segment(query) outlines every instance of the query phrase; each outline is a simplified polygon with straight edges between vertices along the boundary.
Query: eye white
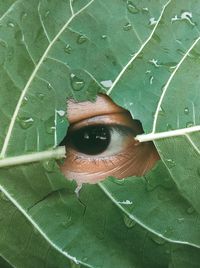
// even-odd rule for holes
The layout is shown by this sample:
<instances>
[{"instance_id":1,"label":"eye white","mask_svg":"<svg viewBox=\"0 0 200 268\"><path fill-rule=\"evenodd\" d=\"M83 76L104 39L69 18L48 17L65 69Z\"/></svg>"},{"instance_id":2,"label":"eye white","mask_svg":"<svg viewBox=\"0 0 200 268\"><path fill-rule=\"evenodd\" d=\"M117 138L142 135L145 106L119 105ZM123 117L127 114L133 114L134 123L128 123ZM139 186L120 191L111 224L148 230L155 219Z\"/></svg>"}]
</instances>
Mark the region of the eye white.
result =
<instances>
[{"instance_id":1,"label":"eye white","mask_svg":"<svg viewBox=\"0 0 200 268\"><path fill-rule=\"evenodd\" d=\"M104 152L98 155L99 156L107 157L120 153L126 146L129 138L130 140L131 136L120 131L114 128L110 128L110 133L111 137L110 142L108 146Z\"/></svg>"}]
</instances>

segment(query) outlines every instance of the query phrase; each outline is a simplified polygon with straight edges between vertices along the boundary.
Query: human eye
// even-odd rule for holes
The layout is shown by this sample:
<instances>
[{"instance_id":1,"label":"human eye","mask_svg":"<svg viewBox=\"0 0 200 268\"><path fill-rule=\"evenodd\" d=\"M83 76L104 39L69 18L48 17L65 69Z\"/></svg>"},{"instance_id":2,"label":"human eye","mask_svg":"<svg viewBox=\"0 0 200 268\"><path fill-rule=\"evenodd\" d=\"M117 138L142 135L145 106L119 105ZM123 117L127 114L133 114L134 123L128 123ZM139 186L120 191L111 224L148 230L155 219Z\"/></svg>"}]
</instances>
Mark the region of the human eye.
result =
<instances>
[{"instance_id":1,"label":"human eye","mask_svg":"<svg viewBox=\"0 0 200 268\"><path fill-rule=\"evenodd\" d=\"M70 130L66 139L66 146L79 153L86 156L97 156L100 158L105 158L119 153L132 142L134 132L131 128L120 125L115 125L98 124L92 125L85 126L75 130Z\"/></svg>"},{"instance_id":2,"label":"human eye","mask_svg":"<svg viewBox=\"0 0 200 268\"><path fill-rule=\"evenodd\" d=\"M152 143L144 143L140 144L134 137L143 132L140 122L132 119L130 113L123 109L116 106L113 111L110 105L106 113L105 110L101 110L101 106L96 106L97 110L90 109L90 104L87 103L77 104L71 107L72 117L69 116L71 123L64 139L61 144L66 147L66 158L63 165L59 166L61 170L67 178L76 180L78 184L85 183L95 183L109 176L114 176L119 179L126 177L135 175L140 176L149 170L158 159L158 155ZM73 113L78 109L86 115L84 117L83 114L79 115L82 120L77 120ZM86 108L84 112L84 107Z\"/></svg>"}]
</instances>

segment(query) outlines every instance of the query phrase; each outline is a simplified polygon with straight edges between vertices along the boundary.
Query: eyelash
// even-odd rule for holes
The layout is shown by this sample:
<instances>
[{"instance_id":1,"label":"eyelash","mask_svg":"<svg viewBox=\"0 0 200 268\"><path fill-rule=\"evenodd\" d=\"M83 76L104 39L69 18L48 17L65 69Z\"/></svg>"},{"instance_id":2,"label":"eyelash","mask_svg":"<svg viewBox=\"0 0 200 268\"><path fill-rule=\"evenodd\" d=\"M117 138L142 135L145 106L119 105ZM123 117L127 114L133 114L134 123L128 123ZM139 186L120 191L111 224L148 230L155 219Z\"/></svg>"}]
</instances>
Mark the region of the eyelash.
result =
<instances>
[{"instance_id":1,"label":"eyelash","mask_svg":"<svg viewBox=\"0 0 200 268\"><path fill-rule=\"evenodd\" d=\"M134 142L135 144L134 138L138 133L137 129L132 128L124 125L118 124L104 124L96 122L89 125L87 121L86 123L81 125L78 129L76 124L69 127L67 134L63 141L61 145L65 145L67 153L67 159L73 163L78 166L84 166L84 165L92 167L96 167L103 166L110 169L111 166L114 170L121 162L123 162L130 159L130 150L126 149L128 148L127 144L132 146ZM108 146L103 153L99 154L95 154L93 155L82 153L74 147L70 140L73 134L88 127L106 127L110 134L111 138L110 142ZM113 132L115 136L115 140L113 140ZM117 147L117 149L114 148Z\"/></svg>"}]
</instances>

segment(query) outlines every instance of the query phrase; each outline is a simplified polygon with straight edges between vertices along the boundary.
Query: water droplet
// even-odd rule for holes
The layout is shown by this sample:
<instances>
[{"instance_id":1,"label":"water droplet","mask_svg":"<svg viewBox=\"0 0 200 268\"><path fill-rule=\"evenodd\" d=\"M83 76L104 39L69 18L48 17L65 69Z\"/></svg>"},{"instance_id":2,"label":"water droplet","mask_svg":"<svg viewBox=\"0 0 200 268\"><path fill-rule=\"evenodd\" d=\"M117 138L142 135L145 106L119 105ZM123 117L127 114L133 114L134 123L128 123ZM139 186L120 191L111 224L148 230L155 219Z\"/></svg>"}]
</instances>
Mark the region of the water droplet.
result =
<instances>
[{"instance_id":1,"label":"water droplet","mask_svg":"<svg viewBox=\"0 0 200 268\"><path fill-rule=\"evenodd\" d=\"M7 24L8 27L13 28L15 27L15 24L13 22L9 21Z\"/></svg>"},{"instance_id":2,"label":"water droplet","mask_svg":"<svg viewBox=\"0 0 200 268\"><path fill-rule=\"evenodd\" d=\"M164 233L164 236L168 238L171 237L174 231L175 230L171 227L167 227Z\"/></svg>"},{"instance_id":3,"label":"water droplet","mask_svg":"<svg viewBox=\"0 0 200 268\"><path fill-rule=\"evenodd\" d=\"M133 14L137 14L139 11L139 9L134 5L132 1L127 1L127 8L129 12Z\"/></svg>"},{"instance_id":4,"label":"water droplet","mask_svg":"<svg viewBox=\"0 0 200 268\"><path fill-rule=\"evenodd\" d=\"M167 131L173 130L173 128L171 124L167 123L167 128L166 126Z\"/></svg>"},{"instance_id":5,"label":"water droplet","mask_svg":"<svg viewBox=\"0 0 200 268\"><path fill-rule=\"evenodd\" d=\"M183 218L179 218L178 217L177 222L181 224L182 223L183 223L185 219Z\"/></svg>"},{"instance_id":6,"label":"water droplet","mask_svg":"<svg viewBox=\"0 0 200 268\"><path fill-rule=\"evenodd\" d=\"M26 103L27 105L28 99L26 96L23 98L22 105L23 107Z\"/></svg>"},{"instance_id":7,"label":"water droplet","mask_svg":"<svg viewBox=\"0 0 200 268\"><path fill-rule=\"evenodd\" d=\"M189 108L187 107L184 108L184 112L187 116L189 113Z\"/></svg>"},{"instance_id":8,"label":"water droplet","mask_svg":"<svg viewBox=\"0 0 200 268\"><path fill-rule=\"evenodd\" d=\"M34 119L30 117L20 117L19 116L18 121L20 125L23 129L27 129L31 127L33 125L34 121Z\"/></svg>"},{"instance_id":9,"label":"water droplet","mask_svg":"<svg viewBox=\"0 0 200 268\"><path fill-rule=\"evenodd\" d=\"M117 184L118 185L123 185L125 183L125 179L117 179L113 177L109 177L109 179L107 179L113 183Z\"/></svg>"},{"instance_id":10,"label":"water droplet","mask_svg":"<svg viewBox=\"0 0 200 268\"><path fill-rule=\"evenodd\" d=\"M146 13L150 11L149 10L147 7L143 7L145 8L142 8L142 12Z\"/></svg>"},{"instance_id":11,"label":"water droplet","mask_svg":"<svg viewBox=\"0 0 200 268\"><path fill-rule=\"evenodd\" d=\"M160 116L164 116L165 115L165 111L161 105L159 108L159 114Z\"/></svg>"},{"instance_id":12,"label":"water droplet","mask_svg":"<svg viewBox=\"0 0 200 268\"><path fill-rule=\"evenodd\" d=\"M52 89L52 87L50 83L47 83L47 89L50 90Z\"/></svg>"},{"instance_id":13,"label":"water droplet","mask_svg":"<svg viewBox=\"0 0 200 268\"><path fill-rule=\"evenodd\" d=\"M55 160L48 160L44 162L43 165L43 166L47 172L54 172L56 169L56 164Z\"/></svg>"},{"instance_id":14,"label":"water droplet","mask_svg":"<svg viewBox=\"0 0 200 268\"><path fill-rule=\"evenodd\" d=\"M48 9L45 13L44 17L45 15L45 19L46 18L49 16L50 12Z\"/></svg>"},{"instance_id":15,"label":"water droplet","mask_svg":"<svg viewBox=\"0 0 200 268\"><path fill-rule=\"evenodd\" d=\"M194 126L194 123L191 121L190 121L186 123L186 127L190 127Z\"/></svg>"},{"instance_id":16,"label":"water droplet","mask_svg":"<svg viewBox=\"0 0 200 268\"><path fill-rule=\"evenodd\" d=\"M72 50L71 46L69 44L65 46L64 51L68 54L70 54Z\"/></svg>"},{"instance_id":17,"label":"water droplet","mask_svg":"<svg viewBox=\"0 0 200 268\"><path fill-rule=\"evenodd\" d=\"M49 118L45 123L46 132L49 134L54 134L56 128L55 127L55 117L53 116Z\"/></svg>"},{"instance_id":18,"label":"water droplet","mask_svg":"<svg viewBox=\"0 0 200 268\"><path fill-rule=\"evenodd\" d=\"M190 208L186 208L188 209L186 210L188 214L191 214L195 212L195 209L192 207L188 207Z\"/></svg>"},{"instance_id":19,"label":"water droplet","mask_svg":"<svg viewBox=\"0 0 200 268\"><path fill-rule=\"evenodd\" d=\"M102 35L101 38L103 39L107 39L107 35Z\"/></svg>"},{"instance_id":20,"label":"water droplet","mask_svg":"<svg viewBox=\"0 0 200 268\"><path fill-rule=\"evenodd\" d=\"M163 238L158 236L154 234L151 234L150 236L153 242L154 242L159 245L164 245L166 242Z\"/></svg>"},{"instance_id":21,"label":"water droplet","mask_svg":"<svg viewBox=\"0 0 200 268\"><path fill-rule=\"evenodd\" d=\"M111 87L113 83L112 82L111 80L106 80L104 81L99 82L104 86L104 87L109 88Z\"/></svg>"},{"instance_id":22,"label":"water droplet","mask_svg":"<svg viewBox=\"0 0 200 268\"><path fill-rule=\"evenodd\" d=\"M170 159L166 159L166 163L169 168L172 168L176 166L176 164L174 160Z\"/></svg>"},{"instance_id":23,"label":"water droplet","mask_svg":"<svg viewBox=\"0 0 200 268\"><path fill-rule=\"evenodd\" d=\"M45 95L42 93L38 93L37 95L40 100L43 100Z\"/></svg>"},{"instance_id":24,"label":"water droplet","mask_svg":"<svg viewBox=\"0 0 200 268\"><path fill-rule=\"evenodd\" d=\"M151 59L150 61L149 59L149 63L153 64L155 67L160 67L162 65L158 64L158 60L154 59Z\"/></svg>"},{"instance_id":25,"label":"water droplet","mask_svg":"<svg viewBox=\"0 0 200 268\"><path fill-rule=\"evenodd\" d=\"M83 89L85 85L85 84L84 80L83 80L79 78L74 74L72 73L70 76L71 80L71 84L72 88L76 91L79 91Z\"/></svg>"},{"instance_id":26,"label":"water droplet","mask_svg":"<svg viewBox=\"0 0 200 268\"><path fill-rule=\"evenodd\" d=\"M84 35L79 35L77 39L77 43L80 44L82 44L86 42L87 41L87 37Z\"/></svg>"},{"instance_id":27,"label":"water droplet","mask_svg":"<svg viewBox=\"0 0 200 268\"><path fill-rule=\"evenodd\" d=\"M136 224L136 222L128 217L125 213L124 216L124 222L127 227L130 228L134 227Z\"/></svg>"},{"instance_id":28,"label":"water droplet","mask_svg":"<svg viewBox=\"0 0 200 268\"><path fill-rule=\"evenodd\" d=\"M191 24L191 25L195 26L195 24L192 20L192 12L184 11L186 12L181 13L181 17L180 18L181 20L185 20Z\"/></svg>"},{"instance_id":29,"label":"water droplet","mask_svg":"<svg viewBox=\"0 0 200 268\"><path fill-rule=\"evenodd\" d=\"M26 12L22 12L21 17L21 21L22 21L27 17L27 13Z\"/></svg>"},{"instance_id":30,"label":"water droplet","mask_svg":"<svg viewBox=\"0 0 200 268\"><path fill-rule=\"evenodd\" d=\"M157 22L157 20L153 17L149 19L149 25L152 26L156 24Z\"/></svg>"},{"instance_id":31,"label":"water droplet","mask_svg":"<svg viewBox=\"0 0 200 268\"><path fill-rule=\"evenodd\" d=\"M123 26L123 30L126 31L128 31L132 29L132 26L129 22L127 23Z\"/></svg>"},{"instance_id":32,"label":"water droplet","mask_svg":"<svg viewBox=\"0 0 200 268\"><path fill-rule=\"evenodd\" d=\"M4 201L5 201L9 202L9 200L6 195L2 192L0 192L0 198Z\"/></svg>"},{"instance_id":33,"label":"water droplet","mask_svg":"<svg viewBox=\"0 0 200 268\"><path fill-rule=\"evenodd\" d=\"M66 112L63 110L58 110L56 111L59 116L61 117L65 116Z\"/></svg>"},{"instance_id":34,"label":"water droplet","mask_svg":"<svg viewBox=\"0 0 200 268\"><path fill-rule=\"evenodd\" d=\"M150 85L154 84L153 83L154 77L152 76L150 76L149 81Z\"/></svg>"}]
</instances>

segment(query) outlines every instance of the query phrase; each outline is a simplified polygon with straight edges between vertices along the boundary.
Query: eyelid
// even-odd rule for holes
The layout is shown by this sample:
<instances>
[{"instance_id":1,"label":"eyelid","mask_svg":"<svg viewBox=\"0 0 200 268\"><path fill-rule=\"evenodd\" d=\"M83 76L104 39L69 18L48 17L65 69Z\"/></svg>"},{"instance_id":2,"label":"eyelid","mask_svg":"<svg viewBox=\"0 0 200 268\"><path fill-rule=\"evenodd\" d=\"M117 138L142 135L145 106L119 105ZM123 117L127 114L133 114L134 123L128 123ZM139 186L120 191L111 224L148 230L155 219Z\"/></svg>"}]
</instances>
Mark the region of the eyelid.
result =
<instances>
[{"instance_id":1,"label":"eyelid","mask_svg":"<svg viewBox=\"0 0 200 268\"><path fill-rule=\"evenodd\" d=\"M122 113L117 113L92 117L81 121L77 123L71 124L69 131L72 132L79 129L83 127L94 125L106 125L112 127L113 127L117 130L120 131L125 134L130 134L134 136L143 132L142 129L137 120L133 120L130 115L126 112Z\"/></svg>"}]
</instances>

